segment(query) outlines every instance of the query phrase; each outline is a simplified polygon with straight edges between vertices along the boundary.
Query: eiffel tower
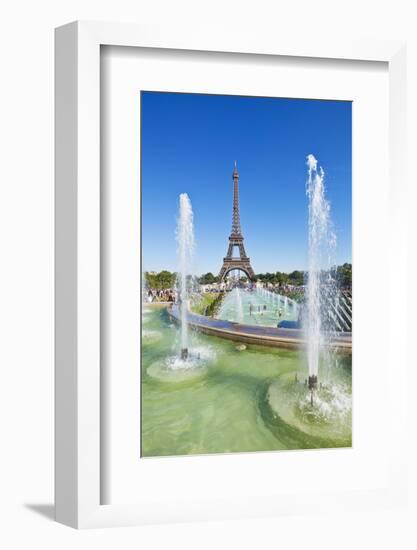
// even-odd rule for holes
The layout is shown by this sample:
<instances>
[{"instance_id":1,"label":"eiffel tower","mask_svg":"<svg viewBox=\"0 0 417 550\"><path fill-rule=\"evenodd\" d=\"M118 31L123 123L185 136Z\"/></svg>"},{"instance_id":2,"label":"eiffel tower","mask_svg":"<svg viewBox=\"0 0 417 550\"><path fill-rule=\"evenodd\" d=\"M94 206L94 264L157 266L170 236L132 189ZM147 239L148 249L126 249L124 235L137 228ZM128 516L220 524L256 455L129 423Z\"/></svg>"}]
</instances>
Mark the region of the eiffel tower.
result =
<instances>
[{"instance_id":1,"label":"eiffel tower","mask_svg":"<svg viewBox=\"0 0 417 550\"><path fill-rule=\"evenodd\" d=\"M244 238L242 234L240 223L239 200L239 176L236 161L232 175L234 187L233 198L233 205L232 228L229 238L229 242L227 254L224 258L222 267L219 276L219 280L222 282L230 271L235 270L241 270L246 274L249 280L254 281L255 279L255 275L250 263L250 259L246 254L244 246ZM236 248L239 250L239 257L234 257L233 253Z\"/></svg>"}]
</instances>

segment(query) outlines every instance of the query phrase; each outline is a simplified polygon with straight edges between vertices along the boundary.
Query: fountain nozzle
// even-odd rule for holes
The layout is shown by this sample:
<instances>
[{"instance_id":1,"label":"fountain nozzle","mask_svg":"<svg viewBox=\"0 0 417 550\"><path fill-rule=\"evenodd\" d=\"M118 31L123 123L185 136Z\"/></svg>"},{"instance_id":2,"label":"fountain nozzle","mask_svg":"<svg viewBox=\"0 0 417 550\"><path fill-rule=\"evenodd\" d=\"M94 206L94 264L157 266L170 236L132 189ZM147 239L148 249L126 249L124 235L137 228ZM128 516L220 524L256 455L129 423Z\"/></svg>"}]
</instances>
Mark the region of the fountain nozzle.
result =
<instances>
[{"instance_id":1,"label":"fountain nozzle","mask_svg":"<svg viewBox=\"0 0 417 550\"><path fill-rule=\"evenodd\" d=\"M317 389L317 376L315 375L311 375L308 379L308 389L310 390L311 406L315 405L314 404L314 393Z\"/></svg>"},{"instance_id":2,"label":"fountain nozzle","mask_svg":"<svg viewBox=\"0 0 417 550\"><path fill-rule=\"evenodd\" d=\"M181 360L187 360L188 358L188 348L182 348L181 351Z\"/></svg>"},{"instance_id":3,"label":"fountain nozzle","mask_svg":"<svg viewBox=\"0 0 417 550\"><path fill-rule=\"evenodd\" d=\"M311 375L308 379L308 389L312 391L317 389L317 382L318 384L317 376L315 375Z\"/></svg>"}]
</instances>

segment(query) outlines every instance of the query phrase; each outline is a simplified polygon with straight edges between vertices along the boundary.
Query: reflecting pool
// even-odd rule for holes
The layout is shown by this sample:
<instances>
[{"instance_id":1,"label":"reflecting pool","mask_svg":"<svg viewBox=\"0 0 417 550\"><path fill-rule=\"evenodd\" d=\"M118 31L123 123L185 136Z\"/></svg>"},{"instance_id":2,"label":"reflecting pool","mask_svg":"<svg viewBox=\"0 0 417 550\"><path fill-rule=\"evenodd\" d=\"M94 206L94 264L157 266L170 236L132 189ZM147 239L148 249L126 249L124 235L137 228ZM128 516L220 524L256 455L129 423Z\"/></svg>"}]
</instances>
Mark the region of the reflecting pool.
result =
<instances>
[{"instance_id":1,"label":"reflecting pool","mask_svg":"<svg viewBox=\"0 0 417 550\"><path fill-rule=\"evenodd\" d=\"M299 307L297 303L286 296L280 295L264 289L248 290L235 287L232 291L228 292L216 316L217 318L239 323L272 327L276 327L280 321L297 321L299 314Z\"/></svg>"}]
</instances>

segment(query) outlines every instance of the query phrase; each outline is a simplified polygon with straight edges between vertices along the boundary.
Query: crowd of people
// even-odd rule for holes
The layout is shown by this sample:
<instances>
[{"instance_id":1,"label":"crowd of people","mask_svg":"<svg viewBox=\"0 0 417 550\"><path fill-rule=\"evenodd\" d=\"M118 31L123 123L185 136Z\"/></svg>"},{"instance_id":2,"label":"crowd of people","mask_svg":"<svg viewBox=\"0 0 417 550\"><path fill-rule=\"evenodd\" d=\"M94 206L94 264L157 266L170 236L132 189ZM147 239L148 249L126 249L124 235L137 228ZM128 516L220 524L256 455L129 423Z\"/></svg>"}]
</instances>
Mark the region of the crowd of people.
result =
<instances>
[{"instance_id":1,"label":"crowd of people","mask_svg":"<svg viewBox=\"0 0 417 550\"><path fill-rule=\"evenodd\" d=\"M168 302L175 303L176 299L176 291L173 289L149 289L147 292L147 300L149 303L156 302Z\"/></svg>"}]
</instances>

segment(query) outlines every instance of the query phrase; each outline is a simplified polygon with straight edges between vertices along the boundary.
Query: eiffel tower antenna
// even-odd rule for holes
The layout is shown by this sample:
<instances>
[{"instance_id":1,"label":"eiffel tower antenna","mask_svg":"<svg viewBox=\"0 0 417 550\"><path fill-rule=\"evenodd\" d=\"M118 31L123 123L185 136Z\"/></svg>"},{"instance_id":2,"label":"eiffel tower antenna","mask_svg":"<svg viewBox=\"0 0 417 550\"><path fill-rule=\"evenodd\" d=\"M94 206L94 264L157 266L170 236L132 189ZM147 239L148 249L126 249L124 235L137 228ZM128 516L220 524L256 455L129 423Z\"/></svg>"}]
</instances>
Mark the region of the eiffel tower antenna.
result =
<instances>
[{"instance_id":1,"label":"eiffel tower antenna","mask_svg":"<svg viewBox=\"0 0 417 550\"><path fill-rule=\"evenodd\" d=\"M244 272L251 281L255 281L255 275L250 262L250 258L246 254L244 246L244 239L241 228L240 221L239 198L239 174L237 168L237 161L235 161L232 177L233 181L233 200L232 223L232 229L229 238L229 242L227 254L224 258L222 267L219 276L220 281L223 281L229 272L235 270L240 270ZM236 247L239 252L239 257L234 257L233 252Z\"/></svg>"}]
</instances>

